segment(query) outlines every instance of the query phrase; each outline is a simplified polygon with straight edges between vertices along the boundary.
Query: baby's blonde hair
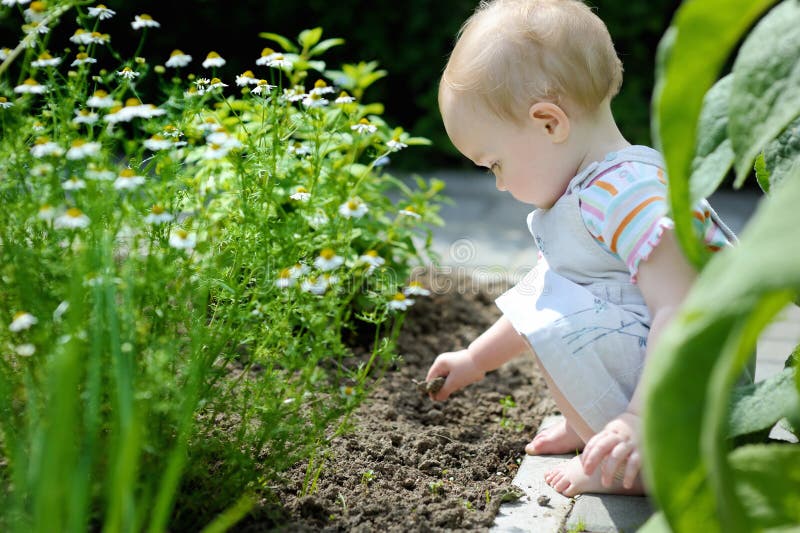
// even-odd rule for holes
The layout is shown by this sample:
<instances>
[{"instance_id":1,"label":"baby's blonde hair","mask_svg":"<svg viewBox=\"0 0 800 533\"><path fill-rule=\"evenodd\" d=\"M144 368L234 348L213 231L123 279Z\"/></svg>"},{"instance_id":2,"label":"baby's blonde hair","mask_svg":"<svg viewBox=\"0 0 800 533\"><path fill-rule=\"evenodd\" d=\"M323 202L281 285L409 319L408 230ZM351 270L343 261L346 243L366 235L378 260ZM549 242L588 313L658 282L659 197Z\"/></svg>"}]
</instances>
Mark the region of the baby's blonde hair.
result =
<instances>
[{"instance_id":1,"label":"baby's blonde hair","mask_svg":"<svg viewBox=\"0 0 800 533\"><path fill-rule=\"evenodd\" d=\"M463 25L442 76L440 89L445 86L455 91L463 91L475 94L498 116L519 123L526 116L528 108L535 102L546 101L563 106L568 113L595 110L601 102L616 95L622 82L622 67L605 24L581 0L483 0L473 14Z\"/></svg>"}]
</instances>

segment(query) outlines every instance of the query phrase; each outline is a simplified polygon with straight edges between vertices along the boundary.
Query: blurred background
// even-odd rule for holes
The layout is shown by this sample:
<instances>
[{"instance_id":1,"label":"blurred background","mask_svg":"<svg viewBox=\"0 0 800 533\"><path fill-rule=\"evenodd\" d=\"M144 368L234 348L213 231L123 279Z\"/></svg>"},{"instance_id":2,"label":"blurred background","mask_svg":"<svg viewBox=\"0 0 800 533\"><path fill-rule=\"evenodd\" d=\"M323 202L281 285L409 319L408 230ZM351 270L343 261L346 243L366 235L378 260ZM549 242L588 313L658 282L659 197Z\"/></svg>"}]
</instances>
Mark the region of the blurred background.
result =
<instances>
[{"instance_id":1,"label":"blurred background","mask_svg":"<svg viewBox=\"0 0 800 533\"><path fill-rule=\"evenodd\" d=\"M434 144L429 147L416 147L393 155L392 164L394 170L415 171L422 169L472 169L472 164L459 156L448 140L441 124L436 101L438 80L459 27L477 5L477 0L406 0L402 2L374 2L363 0L310 0L303 2L279 0L195 0L183 2L104 0L105 5L117 12L117 16L101 23L101 31L111 34L113 47L125 57L131 57L136 50L141 35L131 29L130 24L136 14L146 13L162 24L160 29L149 31L145 45L140 54L152 63L163 63L173 49L178 48L194 57L192 73L209 74L199 67L207 53L213 49L228 61L217 75L230 79L248 69L255 70L255 61L264 47L276 45L259 37L259 32L274 32L294 40L300 31L318 26L324 28L323 38L339 37L345 39L345 45L333 48L323 56L330 68L338 69L342 62L377 61L389 74L374 84L366 93L365 101L385 103L385 117L390 125L402 127L414 135L429 138ZM589 4L607 24L625 69L625 78L621 92L614 102L614 111L623 132L631 143L646 144L650 142L649 107L654 75L654 57L657 44L680 1L676 0L652 0L648 2L626 2L618 0L588 0ZM0 13L0 47L15 47L20 15L4 8ZM61 26L68 36L75 30L71 20L64 20ZM69 42L54 35L54 43Z\"/></svg>"}]
</instances>

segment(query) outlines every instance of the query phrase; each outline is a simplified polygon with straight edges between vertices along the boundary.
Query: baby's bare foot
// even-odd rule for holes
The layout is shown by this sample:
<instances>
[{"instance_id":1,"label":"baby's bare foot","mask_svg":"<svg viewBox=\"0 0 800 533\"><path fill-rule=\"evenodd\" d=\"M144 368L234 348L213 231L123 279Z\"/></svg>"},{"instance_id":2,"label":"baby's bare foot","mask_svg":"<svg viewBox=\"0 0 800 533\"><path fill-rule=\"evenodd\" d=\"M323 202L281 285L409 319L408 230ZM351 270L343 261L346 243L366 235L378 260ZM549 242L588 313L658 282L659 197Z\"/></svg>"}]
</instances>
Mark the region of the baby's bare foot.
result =
<instances>
[{"instance_id":1,"label":"baby's bare foot","mask_svg":"<svg viewBox=\"0 0 800 533\"><path fill-rule=\"evenodd\" d=\"M572 427L564 420L539 432L529 444L525 448L526 453L530 455L540 455L555 454L574 453L583 449L584 443Z\"/></svg>"},{"instance_id":2,"label":"baby's bare foot","mask_svg":"<svg viewBox=\"0 0 800 533\"><path fill-rule=\"evenodd\" d=\"M591 476L586 475L578 455L547 472L544 477L546 482L555 490L568 497L584 493L600 493L634 495L644 495L644 488L639 475L630 489L623 488L621 476L615 477L611 486L607 487L603 486L601 480L601 468L597 468Z\"/></svg>"}]
</instances>

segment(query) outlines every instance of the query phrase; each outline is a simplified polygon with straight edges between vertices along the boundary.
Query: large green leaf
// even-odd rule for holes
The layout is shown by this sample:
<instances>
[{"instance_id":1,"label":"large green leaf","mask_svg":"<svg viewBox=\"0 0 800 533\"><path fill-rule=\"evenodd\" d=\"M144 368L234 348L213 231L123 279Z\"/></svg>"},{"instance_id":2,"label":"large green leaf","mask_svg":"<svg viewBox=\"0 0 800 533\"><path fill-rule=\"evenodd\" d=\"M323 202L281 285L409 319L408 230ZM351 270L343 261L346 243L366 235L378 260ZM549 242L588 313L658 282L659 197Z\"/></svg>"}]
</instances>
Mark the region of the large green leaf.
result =
<instances>
[{"instance_id":1,"label":"large green leaf","mask_svg":"<svg viewBox=\"0 0 800 533\"><path fill-rule=\"evenodd\" d=\"M736 187L740 186L752 170L754 159L767 143L780 134L794 118L800 115L800 34L797 30L800 25L800 0L785 0L768 13L753 30L741 47L733 67L733 86L731 98L729 132L736 159Z\"/></svg>"},{"instance_id":2,"label":"large green leaf","mask_svg":"<svg viewBox=\"0 0 800 533\"><path fill-rule=\"evenodd\" d=\"M781 178L791 173L793 169L800 165L800 117L792 122L777 138L771 141L764 150L764 163L769 175L769 182L768 189L771 190L780 183Z\"/></svg>"},{"instance_id":3,"label":"large green leaf","mask_svg":"<svg viewBox=\"0 0 800 533\"><path fill-rule=\"evenodd\" d=\"M694 205L697 200L710 196L719 186L724 179L733 164L734 158L731 142L728 137L728 113L733 79L731 75L727 75L718 81L708 92L704 97L702 110L699 118L695 156L692 162L692 171L690 180L691 204Z\"/></svg>"},{"instance_id":4,"label":"large green leaf","mask_svg":"<svg viewBox=\"0 0 800 533\"><path fill-rule=\"evenodd\" d=\"M754 526L758 529L791 525L800 526L800 449L799 445L753 445L739 448L730 454L730 462L736 474L736 491L746 507Z\"/></svg>"},{"instance_id":5,"label":"large green leaf","mask_svg":"<svg viewBox=\"0 0 800 533\"><path fill-rule=\"evenodd\" d=\"M720 69L734 46L749 26L774 1L770 0L696 0L683 3L676 14L673 24L675 30L665 33L665 39L675 39L671 47L662 41L660 53L665 62L654 96L653 109L658 130L656 139L665 156L670 181L669 198L677 236L688 258L695 265L700 267L708 260L708 254L693 229L689 183L690 169L695 147L696 132L695 128L705 94L716 80Z\"/></svg>"},{"instance_id":6,"label":"large green leaf","mask_svg":"<svg viewBox=\"0 0 800 533\"><path fill-rule=\"evenodd\" d=\"M794 381L794 368L786 368L782 372L755 384L739 388L734 391L734 399L730 415L728 434L731 438L767 430L781 419L798 410L798 396Z\"/></svg>"},{"instance_id":7,"label":"large green leaf","mask_svg":"<svg viewBox=\"0 0 800 533\"><path fill-rule=\"evenodd\" d=\"M763 199L736 247L716 254L701 274L678 315L663 333L652 355L643 378L647 392L643 417L647 482L674 531L721 531L720 517L725 518L725 531L746 530L747 520L741 518L742 507L732 492L729 469L725 463L725 440L731 388L751 352L761 328L789 302L800 286L800 247L786 245L786 235L794 235L798 223L797 206L800 201L800 175L796 174L787 178L780 194Z\"/></svg>"}]
</instances>

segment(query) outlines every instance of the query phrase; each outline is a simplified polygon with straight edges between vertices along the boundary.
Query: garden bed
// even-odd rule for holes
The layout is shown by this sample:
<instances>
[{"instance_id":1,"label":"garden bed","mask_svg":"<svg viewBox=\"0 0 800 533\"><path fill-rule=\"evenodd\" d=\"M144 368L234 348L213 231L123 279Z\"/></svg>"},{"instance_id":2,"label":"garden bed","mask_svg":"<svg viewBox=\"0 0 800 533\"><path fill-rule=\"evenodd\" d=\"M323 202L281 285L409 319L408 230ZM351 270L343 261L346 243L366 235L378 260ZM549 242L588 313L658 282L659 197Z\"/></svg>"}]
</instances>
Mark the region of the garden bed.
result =
<instances>
[{"instance_id":1,"label":"garden bed","mask_svg":"<svg viewBox=\"0 0 800 533\"><path fill-rule=\"evenodd\" d=\"M334 439L313 495L300 496L308 466L304 461L286 473L286 485L278 491L279 505L264 505L261 519L252 517L239 525L239 531L257 531L265 527L288 530L425 531L451 529L488 529L502 501L515 498L511 483L524 453L524 447L543 417L556 409L531 358L520 357L442 403L433 402L416 390L413 380L423 380L430 365L438 353L465 347L500 316L492 300L502 291L500 286L477 289L471 280L447 278L453 287L448 291L419 299L409 312L397 347L403 361L386 373L382 381L352 418L355 430ZM445 286L440 277L435 285ZM355 347L356 354L367 348Z\"/></svg>"}]
</instances>

